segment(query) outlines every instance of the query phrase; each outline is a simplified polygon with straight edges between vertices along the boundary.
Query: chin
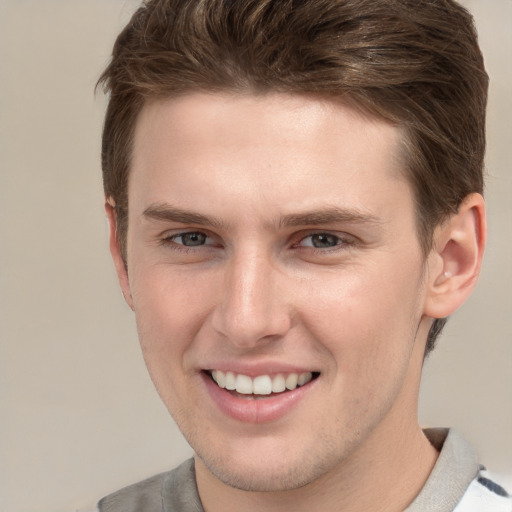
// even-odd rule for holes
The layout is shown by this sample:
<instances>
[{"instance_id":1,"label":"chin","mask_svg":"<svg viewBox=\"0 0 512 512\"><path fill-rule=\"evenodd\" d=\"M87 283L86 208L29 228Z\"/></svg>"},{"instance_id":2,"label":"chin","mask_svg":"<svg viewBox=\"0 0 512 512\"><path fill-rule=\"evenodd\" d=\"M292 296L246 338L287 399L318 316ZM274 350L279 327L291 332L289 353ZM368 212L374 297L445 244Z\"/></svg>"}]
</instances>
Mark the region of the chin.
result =
<instances>
[{"instance_id":1,"label":"chin","mask_svg":"<svg viewBox=\"0 0 512 512\"><path fill-rule=\"evenodd\" d=\"M289 491L306 486L333 470L337 461L331 454L322 460L310 460L306 454L295 453L292 459L283 456L253 458L246 456L238 460L234 456L218 457L196 453L211 474L223 483L229 486L240 490L252 492L266 492Z\"/></svg>"}]
</instances>

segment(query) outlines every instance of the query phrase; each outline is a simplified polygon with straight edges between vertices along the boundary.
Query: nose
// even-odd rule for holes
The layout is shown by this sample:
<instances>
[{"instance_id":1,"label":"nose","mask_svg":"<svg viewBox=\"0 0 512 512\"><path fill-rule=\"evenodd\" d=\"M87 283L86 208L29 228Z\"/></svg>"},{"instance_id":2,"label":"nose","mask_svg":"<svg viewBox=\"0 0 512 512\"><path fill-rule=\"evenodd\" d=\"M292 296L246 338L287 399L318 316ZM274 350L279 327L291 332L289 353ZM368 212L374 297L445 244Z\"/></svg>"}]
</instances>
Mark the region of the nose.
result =
<instances>
[{"instance_id":1,"label":"nose","mask_svg":"<svg viewBox=\"0 0 512 512\"><path fill-rule=\"evenodd\" d=\"M215 331L225 337L234 345L240 348L252 348L286 335L292 324L290 305L286 299L286 293L283 286L282 274L266 255L245 254L233 259L226 267L222 288L220 292L220 301L213 312L212 323Z\"/></svg>"}]
</instances>

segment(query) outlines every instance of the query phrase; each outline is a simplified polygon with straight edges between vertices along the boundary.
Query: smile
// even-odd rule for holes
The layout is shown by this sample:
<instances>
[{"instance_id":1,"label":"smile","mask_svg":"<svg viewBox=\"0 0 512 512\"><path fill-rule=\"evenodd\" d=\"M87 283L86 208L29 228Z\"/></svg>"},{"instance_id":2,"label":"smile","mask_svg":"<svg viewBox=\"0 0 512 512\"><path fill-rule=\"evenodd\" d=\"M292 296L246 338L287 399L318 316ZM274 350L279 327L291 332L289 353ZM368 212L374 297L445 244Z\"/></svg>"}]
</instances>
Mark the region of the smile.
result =
<instances>
[{"instance_id":1,"label":"smile","mask_svg":"<svg viewBox=\"0 0 512 512\"><path fill-rule=\"evenodd\" d=\"M257 376L253 378L242 374L237 374L233 372L225 372L218 370L213 370L209 372L212 379L221 389L225 389L229 391L234 391L242 395L260 395L262 396L281 393L294 390L305 385L318 376L318 373L314 372L279 374L272 376L266 374Z\"/></svg>"},{"instance_id":2,"label":"smile","mask_svg":"<svg viewBox=\"0 0 512 512\"><path fill-rule=\"evenodd\" d=\"M309 396L314 396L314 390L318 384L320 373L316 371L284 371L273 373L255 373L250 376L232 371L214 369L216 370L205 370L201 372L206 389L216 409L224 415L239 422L257 424L267 423L283 419L292 413Z\"/></svg>"}]
</instances>

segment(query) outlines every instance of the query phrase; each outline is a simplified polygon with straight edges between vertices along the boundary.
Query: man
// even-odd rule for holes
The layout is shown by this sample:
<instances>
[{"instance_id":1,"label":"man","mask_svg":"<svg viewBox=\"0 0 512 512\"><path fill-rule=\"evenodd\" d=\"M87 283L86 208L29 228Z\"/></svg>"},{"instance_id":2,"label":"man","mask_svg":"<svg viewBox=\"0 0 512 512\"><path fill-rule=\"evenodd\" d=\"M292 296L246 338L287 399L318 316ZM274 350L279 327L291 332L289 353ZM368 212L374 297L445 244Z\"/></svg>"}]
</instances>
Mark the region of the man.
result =
<instances>
[{"instance_id":1,"label":"man","mask_svg":"<svg viewBox=\"0 0 512 512\"><path fill-rule=\"evenodd\" d=\"M420 429L417 417L418 392L424 356L431 351L447 317L465 301L477 282L486 235L482 174L487 77L470 15L454 1L442 0L150 0L138 10L115 44L112 61L101 79L110 95L103 140L103 163L106 206L111 228L111 250L125 299L135 314L144 358L158 392L196 454L177 469L115 493L99 502L101 511L257 511L511 511L512 501L504 490L486 477L470 445L455 431Z\"/></svg>"}]
</instances>

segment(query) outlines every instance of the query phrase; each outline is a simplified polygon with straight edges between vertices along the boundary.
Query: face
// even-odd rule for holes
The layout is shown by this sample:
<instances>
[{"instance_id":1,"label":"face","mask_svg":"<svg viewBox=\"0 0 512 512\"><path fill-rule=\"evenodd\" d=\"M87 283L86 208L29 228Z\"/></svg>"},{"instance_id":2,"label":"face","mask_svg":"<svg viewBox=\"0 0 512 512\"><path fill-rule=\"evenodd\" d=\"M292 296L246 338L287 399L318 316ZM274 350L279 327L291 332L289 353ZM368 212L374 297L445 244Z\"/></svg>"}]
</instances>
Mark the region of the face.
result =
<instances>
[{"instance_id":1,"label":"face","mask_svg":"<svg viewBox=\"0 0 512 512\"><path fill-rule=\"evenodd\" d=\"M226 484L248 490L278 490L295 488L374 457L376 447L389 446L393 439L405 438L416 424L416 402L425 338L430 322L425 316L425 262L416 233L413 195L398 162L399 130L382 121L366 118L345 106L332 102L281 94L259 96L196 94L146 105L137 123L129 187L128 272L119 271L125 295L135 312L144 358L157 390L198 457L198 464Z\"/></svg>"}]
</instances>

